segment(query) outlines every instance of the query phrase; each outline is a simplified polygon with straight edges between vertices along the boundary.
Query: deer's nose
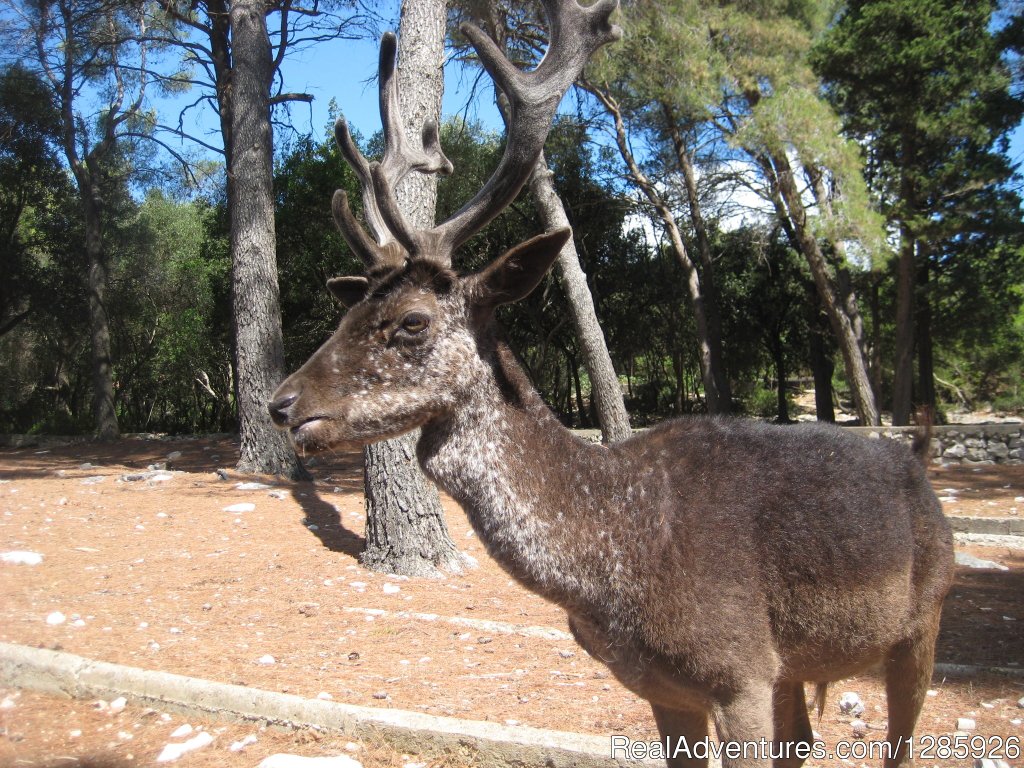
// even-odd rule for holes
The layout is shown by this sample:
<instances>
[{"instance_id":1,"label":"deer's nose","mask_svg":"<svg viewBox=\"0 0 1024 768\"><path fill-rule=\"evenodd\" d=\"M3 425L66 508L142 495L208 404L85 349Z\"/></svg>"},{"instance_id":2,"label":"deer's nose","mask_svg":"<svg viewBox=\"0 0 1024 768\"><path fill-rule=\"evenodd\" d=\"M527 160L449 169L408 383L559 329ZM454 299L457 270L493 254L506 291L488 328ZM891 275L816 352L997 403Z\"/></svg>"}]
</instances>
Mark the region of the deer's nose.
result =
<instances>
[{"instance_id":1,"label":"deer's nose","mask_svg":"<svg viewBox=\"0 0 1024 768\"><path fill-rule=\"evenodd\" d=\"M285 426L290 418L289 408L297 401L299 394L294 393L287 393L269 402L267 406L271 417L275 424L279 426Z\"/></svg>"}]
</instances>

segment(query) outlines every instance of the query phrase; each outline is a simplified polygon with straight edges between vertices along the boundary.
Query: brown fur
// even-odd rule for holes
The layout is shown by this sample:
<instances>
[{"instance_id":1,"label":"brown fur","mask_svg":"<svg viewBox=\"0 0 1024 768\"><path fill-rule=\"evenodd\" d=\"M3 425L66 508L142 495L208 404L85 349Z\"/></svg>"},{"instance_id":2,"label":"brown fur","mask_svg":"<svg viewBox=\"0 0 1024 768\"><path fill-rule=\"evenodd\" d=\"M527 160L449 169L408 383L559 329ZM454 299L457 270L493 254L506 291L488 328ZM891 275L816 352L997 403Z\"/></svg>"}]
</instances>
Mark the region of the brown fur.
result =
<instances>
[{"instance_id":1,"label":"brown fur","mask_svg":"<svg viewBox=\"0 0 1024 768\"><path fill-rule=\"evenodd\" d=\"M513 300L537 282L533 273L515 290L524 261L548 259L553 239L488 270L505 270L500 280L489 274L440 280L428 269L392 282L350 310L334 338L280 388L270 409L301 449L364 442L422 426L418 457L425 471L461 504L492 557L526 586L565 608L577 641L633 691L650 701L663 736L703 739L710 715L722 740L807 742L812 738L802 682L826 683L883 664L889 701L889 738L894 745L911 736L929 681L940 610L952 573L952 537L919 458L928 442L924 434L912 451L889 440L867 440L827 425L778 426L736 419L690 418L672 421L609 448L580 441L556 422L492 327L494 300L486 286L500 286L502 301ZM429 314L429 328L413 336L395 330L411 312ZM738 760L727 765L763 765L763 761ZM775 761L780 766L800 765L795 759ZM906 762L901 752L886 764Z\"/></svg>"}]
</instances>

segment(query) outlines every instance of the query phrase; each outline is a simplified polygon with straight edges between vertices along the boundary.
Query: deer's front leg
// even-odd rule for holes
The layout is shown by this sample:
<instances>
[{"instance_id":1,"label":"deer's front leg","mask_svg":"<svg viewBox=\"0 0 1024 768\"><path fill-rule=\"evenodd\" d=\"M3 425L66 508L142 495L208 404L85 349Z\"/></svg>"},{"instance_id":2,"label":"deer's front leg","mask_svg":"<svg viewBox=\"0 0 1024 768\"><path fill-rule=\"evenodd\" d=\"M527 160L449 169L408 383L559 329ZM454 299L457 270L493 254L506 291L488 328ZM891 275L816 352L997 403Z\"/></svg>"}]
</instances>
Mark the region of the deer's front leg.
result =
<instances>
[{"instance_id":1,"label":"deer's front leg","mask_svg":"<svg viewBox=\"0 0 1024 768\"><path fill-rule=\"evenodd\" d=\"M774 728L772 707L773 699L773 680L752 680L745 683L742 687L714 705L712 711L719 740L723 743L722 768L768 768L771 764L770 754Z\"/></svg>"},{"instance_id":2,"label":"deer's front leg","mask_svg":"<svg viewBox=\"0 0 1024 768\"><path fill-rule=\"evenodd\" d=\"M662 743L666 744L669 751L666 763L669 768L707 768L708 764L707 754L708 750L699 742L705 742L708 738L708 720L706 712L697 710L679 710L652 704L652 709L659 731ZM695 757L699 754L704 757Z\"/></svg>"}]
</instances>

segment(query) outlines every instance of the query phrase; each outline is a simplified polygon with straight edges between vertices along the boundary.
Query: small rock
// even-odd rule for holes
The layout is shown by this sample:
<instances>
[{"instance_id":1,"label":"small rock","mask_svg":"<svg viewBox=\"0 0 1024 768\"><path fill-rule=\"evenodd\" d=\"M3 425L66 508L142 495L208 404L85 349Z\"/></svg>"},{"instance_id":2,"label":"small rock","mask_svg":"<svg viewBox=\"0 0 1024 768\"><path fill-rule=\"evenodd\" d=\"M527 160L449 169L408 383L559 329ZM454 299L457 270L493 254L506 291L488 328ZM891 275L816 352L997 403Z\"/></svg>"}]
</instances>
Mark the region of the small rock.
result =
<instances>
[{"instance_id":1,"label":"small rock","mask_svg":"<svg viewBox=\"0 0 1024 768\"><path fill-rule=\"evenodd\" d=\"M111 701L109 705L109 711L114 714L124 711L127 705L127 701L125 697L121 696Z\"/></svg>"},{"instance_id":2,"label":"small rock","mask_svg":"<svg viewBox=\"0 0 1024 768\"><path fill-rule=\"evenodd\" d=\"M560 657L564 659L568 659L574 657L575 653L569 650L561 650L558 652Z\"/></svg>"},{"instance_id":3,"label":"small rock","mask_svg":"<svg viewBox=\"0 0 1024 768\"><path fill-rule=\"evenodd\" d=\"M87 470L94 468L94 465L88 462L87 462L80 464L79 469L84 471Z\"/></svg>"},{"instance_id":4,"label":"small rock","mask_svg":"<svg viewBox=\"0 0 1024 768\"><path fill-rule=\"evenodd\" d=\"M242 482L235 485L237 490L247 491L262 490L268 490L273 487L270 485L258 482Z\"/></svg>"},{"instance_id":5,"label":"small rock","mask_svg":"<svg viewBox=\"0 0 1024 768\"><path fill-rule=\"evenodd\" d=\"M41 564L43 557L41 554L29 551L11 551L0 554L0 561L9 564L34 566Z\"/></svg>"},{"instance_id":6,"label":"small rock","mask_svg":"<svg viewBox=\"0 0 1024 768\"><path fill-rule=\"evenodd\" d=\"M976 728L976 722L973 718L961 717L956 720L956 731L974 731Z\"/></svg>"},{"instance_id":7,"label":"small rock","mask_svg":"<svg viewBox=\"0 0 1024 768\"><path fill-rule=\"evenodd\" d=\"M214 741L214 737L209 733L204 731L185 742L165 745L163 749L156 759L159 762L169 762L177 760L184 755L209 745Z\"/></svg>"},{"instance_id":8,"label":"small rock","mask_svg":"<svg viewBox=\"0 0 1024 768\"><path fill-rule=\"evenodd\" d=\"M280 490L273 490L268 493L268 496L280 500L287 498L287 492Z\"/></svg>"},{"instance_id":9,"label":"small rock","mask_svg":"<svg viewBox=\"0 0 1024 768\"><path fill-rule=\"evenodd\" d=\"M215 470L215 474L222 480L229 481L229 475L226 469L220 469Z\"/></svg>"},{"instance_id":10,"label":"small rock","mask_svg":"<svg viewBox=\"0 0 1024 768\"><path fill-rule=\"evenodd\" d=\"M54 611L47 615L46 620L47 625L58 626L66 622L66 617L61 611Z\"/></svg>"},{"instance_id":11,"label":"small rock","mask_svg":"<svg viewBox=\"0 0 1024 768\"><path fill-rule=\"evenodd\" d=\"M350 652L347 657L349 661L356 661L360 659L360 654L357 652Z\"/></svg>"},{"instance_id":12,"label":"small rock","mask_svg":"<svg viewBox=\"0 0 1024 768\"><path fill-rule=\"evenodd\" d=\"M166 460L169 462L173 462L178 460L182 458L182 451L173 451L167 455Z\"/></svg>"},{"instance_id":13,"label":"small rock","mask_svg":"<svg viewBox=\"0 0 1024 768\"><path fill-rule=\"evenodd\" d=\"M1010 569L1006 566L993 561L982 559L968 553L959 551L955 553L955 560L956 564L975 569L985 569L1005 571Z\"/></svg>"},{"instance_id":14,"label":"small rock","mask_svg":"<svg viewBox=\"0 0 1024 768\"><path fill-rule=\"evenodd\" d=\"M388 697L388 692L380 691L373 694L372 698L376 700L386 700Z\"/></svg>"},{"instance_id":15,"label":"small rock","mask_svg":"<svg viewBox=\"0 0 1024 768\"><path fill-rule=\"evenodd\" d=\"M84 485L90 485L97 484L101 483L105 481L106 477L101 475L97 475L82 479L80 483Z\"/></svg>"},{"instance_id":16,"label":"small rock","mask_svg":"<svg viewBox=\"0 0 1024 768\"><path fill-rule=\"evenodd\" d=\"M489 643L493 642L493 638L489 636L482 636L477 639L478 644L483 645L489 644Z\"/></svg>"},{"instance_id":17,"label":"small rock","mask_svg":"<svg viewBox=\"0 0 1024 768\"><path fill-rule=\"evenodd\" d=\"M310 617L318 615L320 604L310 602L300 604L297 611L302 615Z\"/></svg>"},{"instance_id":18,"label":"small rock","mask_svg":"<svg viewBox=\"0 0 1024 768\"><path fill-rule=\"evenodd\" d=\"M181 725L170 734L170 738L184 738L192 734L194 730L193 725L185 723Z\"/></svg>"},{"instance_id":19,"label":"small rock","mask_svg":"<svg viewBox=\"0 0 1024 768\"><path fill-rule=\"evenodd\" d=\"M841 713L855 717L857 717L864 712L864 705L858 694L854 692L844 692L841 696L839 702L839 708Z\"/></svg>"},{"instance_id":20,"label":"small rock","mask_svg":"<svg viewBox=\"0 0 1024 768\"><path fill-rule=\"evenodd\" d=\"M319 700L332 701L333 697L329 692L325 692L318 693L316 698Z\"/></svg>"},{"instance_id":21,"label":"small rock","mask_svg":"<svg viewBox=\"0 0 1024 768\"><path fill-rule=\"evenodd\" d=\"M275 657L269 654L264 654L266 655L260 657L256 662L262 665L272 665L277 663Z\"/></svg>"},{"instance_id":22,"label":"small rock","mask_svg":"<svg viewBox=\"0 0 1024 768\"><path fill-rule=\"evenodd\" d=\"M223 508L223 512L234 513L240 513L251 512L255 510L255 504L251 503L237 503Z\"/></svg>"},{"instance_id":23,"label":"small rock","mask_svg":"<svg viewBox=\"0 0 1024 768\"><path fill-rule=\"evenodd\" d=\"M385 583L382 589L385 594L395 594L401 591L400 587L396 585L388 583Z\"/></svg>"},{"instance_id":24,"label":"small rock","mask_svg":"<svg viewBox=\"0 0 1024 768\"><path fill-rule=\"evenodd\" d=\"M254 734L249 734L241 740L234 742L230 745L229 750L233 752L240 752L250 745L257 743L258 739Z\"/></svg>"}]
</instances>

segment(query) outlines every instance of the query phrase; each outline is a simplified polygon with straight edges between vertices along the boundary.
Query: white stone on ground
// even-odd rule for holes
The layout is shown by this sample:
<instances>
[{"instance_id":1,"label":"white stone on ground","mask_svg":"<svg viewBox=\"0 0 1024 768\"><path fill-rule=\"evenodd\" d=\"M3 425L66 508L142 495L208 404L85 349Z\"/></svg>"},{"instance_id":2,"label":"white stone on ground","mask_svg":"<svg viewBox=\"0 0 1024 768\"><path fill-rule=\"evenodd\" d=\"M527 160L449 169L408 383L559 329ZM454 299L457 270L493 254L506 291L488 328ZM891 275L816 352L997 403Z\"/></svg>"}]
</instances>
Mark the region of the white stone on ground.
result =
<instances>
[{"instance_id":1,"label":"white stone on ground","mask_svg":"<svg viewBox=\"0 0 1024 768\"><path fill-rule=\"evenodd\" d=\"M29 551L11 551L0 554L0 559L3 563L19 565L28 565L33 566L41 564L43 557L41 554Z\"/></svg>"},{"instance_id":2,"label":"white stone on ground","mask_svg":"<svg viewBox=\"0 0 1024 768\"><path fill-rule=\"evenodd\" d=\"M972 731L976 729L976 722L973 718L961 717L956 720L956 731Z\"/></svg>"},{"instance_id":3,"label":"white stone on ground","mask_svg":"<svg viewBox=\"0 0 1024 768\"><path fill-rule=\"evenodd\" d=\"M197 750L207 746L213 742L215 738L209 733L204 731L199 733L194 737L182 743L170 743L166 745L156 759L159 762L171 762L177 760L186 754Z\"/></svg>"},{"instance_id":4,"label":"white stone on ground","mask_svg":"<svg viewBox=\"0 0 1024 768\"><path fill-rule=\"evenodd\" d=\"M228 749L233 752L238 752L242 751L251 745L257 743L258 740L255 734L250 734L240 740L233 742Z\"/></svg>"},{"instance_id":5,"label":"white stone on ground","mask_svg":"<svg viewBox=\"0 0 1024 768\"><path fill-rule=\"evenodd\" d=\"M226 507L222 510L225 512L232 513L240 513L251 512L255 510L255 504L251 503L237 503Z\"/></svg>"},{"instance_id":6,"label":"white stone on ground","mask_svg":"<svg viewBox=\"0 0 1024 768\"><path fill-rule=\"evenodd\" d=\"M839 701L839 708L842 713L856 717L860 715L864 712L864 705L858 694L854 692L843 692Z\"/></svg>"},{"instance_id":7,"label":"white stone on ground","mask_svg":"<svg viewBox=\"0 0 1024 768\"><path fill-rule=\"evenodd\" d=\"M956 564L975 569L985 569L1005 571L1009 570L1008 567L996 562L979 558L968 553L959 551L955 553L955 560Z\"/></svg>"}]
</instances>

